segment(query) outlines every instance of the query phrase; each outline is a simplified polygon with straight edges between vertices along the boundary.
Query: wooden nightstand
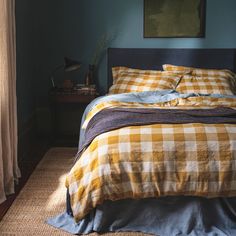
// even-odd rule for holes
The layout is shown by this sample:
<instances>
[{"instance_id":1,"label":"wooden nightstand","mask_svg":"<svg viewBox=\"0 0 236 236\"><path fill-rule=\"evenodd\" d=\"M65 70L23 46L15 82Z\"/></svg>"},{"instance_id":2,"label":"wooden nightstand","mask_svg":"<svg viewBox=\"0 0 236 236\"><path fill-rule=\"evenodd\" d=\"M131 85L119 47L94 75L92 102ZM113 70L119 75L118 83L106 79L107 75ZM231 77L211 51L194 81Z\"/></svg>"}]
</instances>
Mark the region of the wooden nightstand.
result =
<instances>
[{"instance_id":1,"label":"wooden nightstand","mask_svg":"<svg viewBox=\"0 0 236 236\"><path fill-rule=\"evenodd\" d=\"M49 94L51 106L52 116L52 141L54 146L78 146L80 125L81 120L84 110L88 104L98 96L98 94L82 94L78 91L72 90L52 89Z\"/></svg>"}]
</instances>

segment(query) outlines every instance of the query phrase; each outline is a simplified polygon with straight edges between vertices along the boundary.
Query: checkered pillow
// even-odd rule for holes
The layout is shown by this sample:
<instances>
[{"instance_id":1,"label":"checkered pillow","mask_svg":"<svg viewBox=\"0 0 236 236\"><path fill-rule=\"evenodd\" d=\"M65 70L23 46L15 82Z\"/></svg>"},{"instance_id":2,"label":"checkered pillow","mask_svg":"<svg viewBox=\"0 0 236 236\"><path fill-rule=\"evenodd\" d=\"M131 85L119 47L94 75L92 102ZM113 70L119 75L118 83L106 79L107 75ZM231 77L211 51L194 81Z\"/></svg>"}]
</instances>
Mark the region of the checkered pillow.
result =
<instances>
[{"instance_id":1,"label":"checkered pillow","mask_svg":"<svg viewBox=\"0 0 236 236\"><path fill-rule=\"evenodd\" d=\"M177 88L177 91L185 92L206 93L215 93L220 94L231 95L235 93L236 89L236 75L232 72L230 70L222 69L223 70L217 69L208 69L188 67L182 66L177 66L168 64L164 64L166 65L163 65L163 70L171 72L181 74L182 70L182 74L191 73L192 77L193 76L191 80L189 79L185 79L189 77L185 74L180 84ZM190 84L191 82L192 81L193 84ZM185 85L187 82L187 86Z\"/></svg>"},{"instance_id":2,"label":"checkered pillow","mask_svg":"<svg viewBox=\"0 0 236 236\"><path fill-rule=\"evenodd\" d=\"M235 74L229 70L225 69L210 69L196 68L183 66L179 66L167 64L164 64L163 67L164 71L168 71L176 73L185 73L183 74L190 73L196 76L202 76L209 77L207 76L214 77L218 77L231 78L235 78Z\"/></svg>"},{"instance_id":3,"label":"checkered pillow","mask_svg":"<svg viewBox=\"0 0 236 236\"><path fill-rule=\"evenodd\" d=\"M191 73L193 68L189 67L181 66L177 66L169 64L165 64L163 65L162 66L164 71L168 71L173 72L177 74L187 74Z\"/></svg>"},{"instance_id":4,"label":"checkered pillow","mask_svg":"<svg viewBox=\"0 0 236 236\"><path fill-rule=\"evenodd\" d=\"M188 75L184 75L181 80L176 89L177 92L182 93L190 93L211 94L217 94L232 95L234 94L231 88L232 86L229 79L223 77L217 76L219 77L209 76L200 76Z\"/></svg>"},{"instance_id":5,"label":"checkered pillow","mask_svg":"<svg viewBox=\"0 0 236 236\"><path fill-rule=\"evenodd\" d=\"M163 71L153 70L146 70L130 68L121 66L117 67L112 67L112 71L113 83L114 84L119 77L121 73L125 72L130 73L136 73L141 74L152 75L161 74L162 72Z\"/></svg>"},{"instance_id":6,"label":"checkered pillow","mask_svg":"<svg viewBox=\"0 0 236 236\"><path fill-rule=\"evenodd\" d=\"M128 93L133 92L154 91L167 90L171 89L175 89L181 77L182 76L178 75L168 72L162 71L155 72L151 71L150 72L146 71L146 73L141 72L139 73L124 71L119 73L119 75L109 90L109 94Z\"/></svg>"}]
</instances>

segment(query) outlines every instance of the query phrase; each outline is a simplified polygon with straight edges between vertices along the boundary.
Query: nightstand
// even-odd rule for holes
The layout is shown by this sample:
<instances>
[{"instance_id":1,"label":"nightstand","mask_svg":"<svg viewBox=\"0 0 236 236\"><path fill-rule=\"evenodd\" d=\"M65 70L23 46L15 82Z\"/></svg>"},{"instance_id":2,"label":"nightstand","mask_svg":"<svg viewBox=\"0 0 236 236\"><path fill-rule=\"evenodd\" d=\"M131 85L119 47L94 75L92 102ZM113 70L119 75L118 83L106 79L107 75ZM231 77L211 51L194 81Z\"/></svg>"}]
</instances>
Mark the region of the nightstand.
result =
<instances>
[{"instance_id":1,"label":"nightstand","mask_svg":"<svg viewBox=\"0 0 236 236\"><path fill-rule=\"evenodd\" d=\"M84 111L87 105L99 95L97 94L83 94L78 91L74 90L52 89L49 94L51 107L52 119L52 141L54 146L78 146L80 125L81 119Z\"/></svg>"}]
</instances>

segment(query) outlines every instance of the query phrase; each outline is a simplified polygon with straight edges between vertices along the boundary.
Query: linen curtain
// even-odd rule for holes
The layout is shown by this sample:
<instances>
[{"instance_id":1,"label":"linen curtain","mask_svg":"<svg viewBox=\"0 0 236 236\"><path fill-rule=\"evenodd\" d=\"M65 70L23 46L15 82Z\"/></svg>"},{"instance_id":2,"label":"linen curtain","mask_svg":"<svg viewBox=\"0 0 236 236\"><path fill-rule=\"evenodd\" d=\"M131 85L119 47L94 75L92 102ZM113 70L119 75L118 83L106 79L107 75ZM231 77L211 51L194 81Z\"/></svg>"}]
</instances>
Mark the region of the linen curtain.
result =
<instances>
[{"instance_id":1,"label":"linen curtain","mask_svg":"<svg viewBox=\"0 0 236 236\"><path fill-rule=\"evenodd\" d=\"M17 162L17 120L16 97L16 47L15 24L15 0L0 0L0 204L6 199L6 195L14 193L14 186L20 176L20 171Z\"/></svg>"}]
</instances>

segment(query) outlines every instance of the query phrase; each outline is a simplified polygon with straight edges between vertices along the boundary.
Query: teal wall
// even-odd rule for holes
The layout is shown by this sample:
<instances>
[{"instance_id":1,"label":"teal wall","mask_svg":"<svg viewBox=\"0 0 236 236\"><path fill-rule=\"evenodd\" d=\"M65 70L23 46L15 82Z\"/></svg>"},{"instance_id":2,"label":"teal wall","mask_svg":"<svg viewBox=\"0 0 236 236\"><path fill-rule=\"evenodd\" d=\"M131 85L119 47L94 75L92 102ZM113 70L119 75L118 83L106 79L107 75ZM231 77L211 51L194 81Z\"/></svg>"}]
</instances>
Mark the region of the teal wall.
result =
<instances>
[{"instance_id":1,"label":"teal wall","mask_svg":"<svg viewBox=\"0 0 236 236\"><path fill-rule=\"evenodd\" d=\"M16 47L17 51L16 55L17 57L17 92L18 114L18 124L19 130L23 129L27 122L35 116L37 105L37 101L40 100L38 95L43 91L48 90L48 86L43 74L45 69L50 66L51 54L53 54L51 48L53 48L50 25L52 13L55 5L50 1L43 0L39 1L33 0L22 0L20 1L16 1Z\"/></svg>"},{"instance_id":2,"label":"teal wall","mask_svg":"<svg viewBox=\"0 0 236 236\"><path fill-rule=\"evenodd\" d=\"M90 48L93 44L95 40L99 38L99 35L105 31L111 31L112 27L119 34L113 46L128 47L143 47L147 48L154 47L183 48L182 47L188 48L229 47L235 47L236 27L235 28L236 16L236 0L207 0L206 27L206 37L202 39L175 39L177 38L169 39L143 39L143 0L121 0L117 1L101 0L82 0L80 6L81 7L80 11L83 24L80 30L84 42L83 47L86 48Z\"/></svg>"},{"instance_id":3,"label":"teal wall","mask_svg":"<svg viewBox=\"0 0 236 236\"><path fill-rule=\"evenodd\" d=\"M65 55L69 57L81 60L83 64L82 68L79 72L75 72L64 74L62 71L57 74L57 79L59 80L66 76L73 79L77 82L83 83L87 66L90 62L99 40L106 33L113 33L117 36L110 46L112 47L151 48L236 48L236 0L207 0L206 27L206 38L197 38L143 39L143 0L49 0L22 0L16 2L17 38L17 85L19 120L24 123L34 111L38 112L42 127L46 118L48 111L48 91L51 85L49 78L50 73L54 67L62 63ZM106 69L106 58L104 55L98 69L100 92L104 93L106 89L106 82L107 78Z\"/></svg>"},{"instance_id":4,"label":"teal wall","mask_svg":"<svg viewBox=\"0 0 236 236\"><path fill-rule=\"evenodd\" d=\"M80 6L79 5L81 15L80 36L82 40L78 50L78 55L84 62L89 63L92 54L96 44L103 33L110 32L115 32L117 35L116 39L112 42L111 47L117 47L146 48L232 48L236 47L236 29L235 25L236 21L236 0L207 0L206 25L206 38L187 38L151 39L143 38L143 0L121 0L117 1L103 0L82 0ZM106 59L104 59L99 69L99 78L102 89L103 92L106 87Z\"/></svg>"},{"instance_id":5,"label":"teal wall","mask_svg":"<svg viewBox=\"0 0 236 236\"><path fill-rule=\"evenodd\" d=\"M47 129L48 117L50 116L48 107L49 105L48 94L51 84L49 77L52 70L59 64L63 64L63 59L64 55L68 55L70 57L76 57L78 40L78 36L75 36L76 32L80 33L76 22L80 22L78 11L79 3L75 1L76 5L75 9L71 8L67 1L63 0L39 0L21 0L16 2L16 30L17 52L17 90L18 112L18 122L19 130L23 129L25 125L32 117L38 117L40 128ZM73 18L67 16L71 14Z\"/></svg>"},{"instance_id":6,"label":"teal wall","mask_svg":"<svg viewBox=\"0 0 236 236\"><path fill-rule=\"evenodd\" d=\"M18 114L18 126L20 131L26 121L31 117L34 110L35 99L34 96L33 80L34 76L33 70L34 64L32 58L34 58L34 49L32 40L33 30L32 23L31 25L29 20L33 18L32 5L30 1L21 1L16 1L16 32L17 38L16 42L17 50L17 92Z\"/></svg>"}]
</instances>

